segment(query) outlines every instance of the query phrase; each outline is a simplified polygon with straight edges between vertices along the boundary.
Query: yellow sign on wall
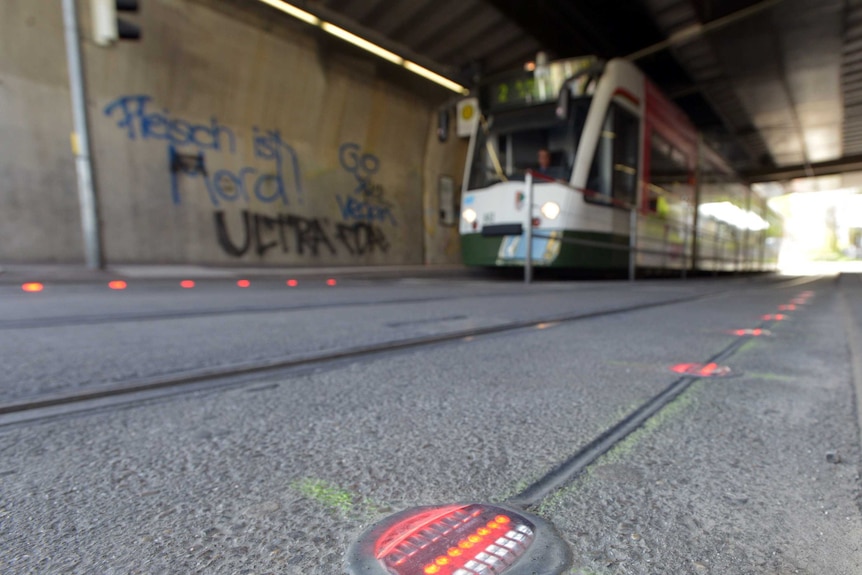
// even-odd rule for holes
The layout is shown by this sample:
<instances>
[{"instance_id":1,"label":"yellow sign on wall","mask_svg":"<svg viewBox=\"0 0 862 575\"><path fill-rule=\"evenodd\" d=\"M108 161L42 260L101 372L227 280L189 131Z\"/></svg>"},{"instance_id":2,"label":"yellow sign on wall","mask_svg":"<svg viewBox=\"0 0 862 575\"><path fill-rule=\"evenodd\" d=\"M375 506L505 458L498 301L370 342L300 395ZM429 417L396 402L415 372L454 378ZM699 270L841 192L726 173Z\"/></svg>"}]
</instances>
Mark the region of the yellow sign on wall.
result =
<instances>
[{"instance_id":1,"label":"yellow sign on wall","mask_svg":"<svg viewBox=\"0 0 862 575\"><path fill-rule=\"evenodd\" d=\"M477 122L480 114L477 98L467 98L457 102L457 136L463 138L470 137Z\"/></svg>"}]
</instances>

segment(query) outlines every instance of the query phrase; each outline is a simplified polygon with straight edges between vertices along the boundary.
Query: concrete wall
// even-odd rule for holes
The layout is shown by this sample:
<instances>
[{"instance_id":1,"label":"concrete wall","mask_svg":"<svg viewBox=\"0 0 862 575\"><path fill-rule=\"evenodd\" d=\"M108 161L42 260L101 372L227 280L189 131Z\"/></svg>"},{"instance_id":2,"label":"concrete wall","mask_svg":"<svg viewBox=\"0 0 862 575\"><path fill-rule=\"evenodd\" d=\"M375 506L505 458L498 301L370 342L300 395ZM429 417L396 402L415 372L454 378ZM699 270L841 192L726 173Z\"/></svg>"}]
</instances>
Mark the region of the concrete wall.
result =
<instances>
[{"instance_id":1,"label":"concrete wall","mask_svg":"<svg viewBox=\"0 0 862 575\"><path fill-rule=\"evenodd\" d=\"M458 224L460 217L460 198L467 151L467 140L459 139L455 134L454 119L450 129L449 137L445 143L438 142L436 130L429 131L426 147L423 202L425 213L424 221L425 229L425 264L443 264L461 261L460 248L460 237L458 233ZM440 192L441 178L448 178L454 190L454 221L447 222L441 221L441 210L445 208L441 203ZM436 111L431 120L436 129L437 115Z\"/></svg>"},{"instance_id":2,"label":"concrete wall","mask_svg":"<svg viewBox=\"0 0 862 575\"><path fill-rule=\"evenodd\" d=\"M110 263L131 262L278 265L334 265L443 263L458 261L457 232L439 224L435 204L439 174L451 174L459 187L466 145L455 137L443 145L435 139L436 110L451 94L259 3L218 0L146 0L138 17L144 40L102 48L90 42L88 2L80 2L94 158L105 259ZM5 0L12 5L0 25L0 186L0 259L7 261L80 261L82 252L73 163L68 143L71 126L60 9L57 0ZM30 18L39 34L19 30Z\"/></svg>"},{"instance_id":3,"label":"concrete wall","mask_svg":"<svg viewBox=\"0 0 862 575\"><path fill-rule=\"evenodd\" d=\"M83 253L74 163L70 146L72 122L60 3L49 0L3 0L0 22L0 259L12 261L83 261Z\"/></svg>"}]
</instances>

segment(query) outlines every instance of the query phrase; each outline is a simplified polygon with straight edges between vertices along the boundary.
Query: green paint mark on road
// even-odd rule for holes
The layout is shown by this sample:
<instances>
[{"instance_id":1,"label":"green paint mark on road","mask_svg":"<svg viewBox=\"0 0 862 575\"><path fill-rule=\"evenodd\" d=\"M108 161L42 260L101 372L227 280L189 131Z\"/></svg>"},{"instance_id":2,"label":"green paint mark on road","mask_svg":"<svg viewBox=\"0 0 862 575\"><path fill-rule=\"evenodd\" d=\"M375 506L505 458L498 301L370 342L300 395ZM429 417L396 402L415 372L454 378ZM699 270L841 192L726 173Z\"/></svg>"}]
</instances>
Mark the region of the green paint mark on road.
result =
<instances>
[{"instance_id":1,"label":"green paint mark on road","mask_svg":"<svg viewBox=\"0 0 862 575\"><path fill-rule=\"evenodd\" d=\"M791 382L800 380L800 378L794 376L763 372L752 372L748 371L744 373L744 378L768 381Z\"/></svg>"},{"instance_id":2,"label":"green paint mark on road","mask_svg":"<svg viewBox=\"0 0 862 575\"><path fill-rule=\"evenodd\" d=\"M753 350L758 344L762 338L751 338L743 344L738 348L734 354L737 358Z\"/></svg>"},{"instance_id":3,"label":"green paint mark on road","mask_svg":"<svg viewBox=\"0 0 862 575\"><path fill-rule=\"evenodd\" d=\"M344 513L349 512L353 505L354 495L350 492L329 484L323 480L309 479L304 479L292 483L291 487L303 495L320 503L329 509L339 511Z\"/></svg>"},{"instance_id":4,"label":"green paint mark on road","mask_svg":"<svg viewBox=\"0 0 862 575\"><path fill-rule=\"evenodd\" d=\"M363 521L373 521L381 514L393 512L391 506L378 503L363 495L340 487L319 479L306 478L292 482L290 488L305 497L321 505L331 511L340 513L346 517L358 518Z\"/></svg>"}]
</instances>

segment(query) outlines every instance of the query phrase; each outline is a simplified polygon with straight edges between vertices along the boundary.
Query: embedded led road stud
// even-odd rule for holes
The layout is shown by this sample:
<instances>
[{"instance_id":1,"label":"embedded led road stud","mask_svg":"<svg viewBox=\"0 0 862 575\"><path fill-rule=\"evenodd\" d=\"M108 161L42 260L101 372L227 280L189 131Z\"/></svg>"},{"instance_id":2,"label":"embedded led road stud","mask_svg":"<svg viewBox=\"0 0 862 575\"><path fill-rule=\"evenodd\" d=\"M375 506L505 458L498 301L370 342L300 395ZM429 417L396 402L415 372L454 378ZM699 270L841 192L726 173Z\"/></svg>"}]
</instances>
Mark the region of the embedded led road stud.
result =
<instances>
[{"instance_id":1,"label":"embedded led road stud","mask_svg":"<svg viewBox=\"0 0 862 575\"><path fill-rule=\"evenodd\" d=\"M672 366L672 371L688 376L697 377L726 377L731 375L731 369L727 366L721 366L715 363L702 364L698 363L685 363Z\"/></svg>"},{"instance_id":2,"label":"embedded led road stud","mask_svg":"<svg viewBox=\"0 0 862 575\"><path fill-rule=\"evenodd\" d=\"M30 282L24 283L21 287L23 291L31 293L36 293L40 292L44 290L44 284L37 282Z\"/></svg>"},{"instance_id":3,"label":"embedded led road stud","mask_svg":"<svg viewBox=\"0 0 862 575\"><path fill-rule=\"evenodd\" d=\"M571 553L551 524L541 518L505 505L475 503L413 508L393 515L366 530L347 552L347 569L353 575L554 575L562 573L571 562Z\"/></svg>"},{"instance_id":4,"label":"embedded led road stud","mask_svg":"<svg viewBox=\"0 0 862 575\"><path fill-rule=\"evenodd\" d=\"M745 336L755 337L770 336L773 334L768 330L760 328L754 328L752 329L741 329L730 332L734 335L742 337Z\"/></svg>"}]
</instances>

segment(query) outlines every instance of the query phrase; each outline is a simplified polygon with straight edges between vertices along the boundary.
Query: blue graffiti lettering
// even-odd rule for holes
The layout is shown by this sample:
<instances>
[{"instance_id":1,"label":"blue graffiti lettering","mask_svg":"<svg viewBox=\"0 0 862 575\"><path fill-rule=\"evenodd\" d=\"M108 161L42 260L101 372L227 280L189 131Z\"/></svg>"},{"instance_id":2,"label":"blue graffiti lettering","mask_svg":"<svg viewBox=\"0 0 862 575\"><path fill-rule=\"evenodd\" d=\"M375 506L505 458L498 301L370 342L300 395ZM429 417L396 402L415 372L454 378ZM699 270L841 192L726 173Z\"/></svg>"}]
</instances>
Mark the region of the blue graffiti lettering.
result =
<instances>
[{"instance_id":1,"label":"blue graffiti lettering","mask_svg":"<svg viewBox=\"0 0 862 575\"><path fill-rule=\"evenodd\" d=\"M352 174L357 181L358 185L354 192L358 194L369 195L371 176L379 170L380 164L379 159L372 154L367 153L361 154L361 147L355 143L344 143L339 148L339 160L342 166L347 172Z\"/></svg>"},{"instance_id":2,"label":"blue graffiti lettering","mask_svg":"<svg viewBox=\"0 0 862 575\"><path fill-rule=\"evenodd\" d=\"M104 108L104 115L115 120L117 127L124 131L129 140L166 140L170 173L171 196L174 205L181 205L180 183L183 177L203 178L211 203L217 207L223 202L249 202L252 195L263 203L281 202L284 206L289 204L289 194L293 193L300 204L305 203L298 156L293 148L285 142L278 130L265 130L253 127L253 150L255 158L274 162L274 167L265 170L258 166L245 166L236 171L221 169L212 174L207 173L204 151L236 154L236 136L232 130L222 125L213 117L209 124L196 124L184 119L171 117L167 111L152 111L152 97L145 95L127 95L115 99Z\"/></svg>"},{"instance_id":3,"label":"blue graffiti lettering","mask_svg":"<svg viewBox=\"0 0 862 575\"><path fill-rule=\"evenodd\" d=\"M281 134L278 130L270 130L263 133L258 127L253 127L254 154L257 158L275 161L277 166L276 170L277 176L272 176L259 180L255 190L256 196L264 202L271 202L282 197L283 203L287 204L287 196L284 185L283 172L283 164L285 160L289 161L290 167L294 176L294 188L300 204L304 204L304 195L300 177L300 167L297 153L290 145L283 141ZM264 185L269 185L275 189L268 195L262 193Z\"/></svg>"},{"instance_id":4,"label":"blue graffiti lettering","mask_svg":"<svg viewBox=\"0 0 862 575\"><path fill-rule=\"evenodd\" d=\"M209 124L195 124L181 119L171 118L166 111L160 113L147 110L152 98L145 95L132 95L120 97L108 104L103 110L105 117L117 117L117 127L126 130L127 137L131 140L139 139L146 140L150 139L165 140L175 146L193 145L201 149L220 151L225 150L235 154L236 148L236 137L230 129L219 124L216 118L212 117Z\"/></svg>"},{"instance_id":5,"label":"blue graffiti lettering","mask_svg":"<svg viewBox=\"0 0 862 575\"><path fill-rule=\"evenodd\" d=\"M203 152L191 156L179 154L173 146L169 146L169 163L172 167L171 178L171 192L174 205L182 204L180 192L180 176L192 178L198 177L203 179L209 197L214 207L219 207L222 202L232 203L240 201L249 202L250 190L259 201L270 204L280 199L283 205L289 204L284 185L284 176L281 170L281 161L277 162L278 172L274 174L268 173L261 173L254 167L243 167L238 172L220 168L210 176L206 169L206 158Z\"/></svg>"},{"instance_id":6,"label":"blue graffiti lettering","mask_svg":"<svg viewBox=\"0 0 862 575\"><path fill-rule=\"evenodd\" d=\"M385 222L398 225L392 212L392 206L383 196L383 186L373 184L371 178L380 168L380 161L375 155L363 152L360 146L355 143L349 142L342 144L339 148L339 160L342 168L353 176L357 183L353 193L361 198L335 196L343 219L347 221L374 222L374 221Z\"/></svg>"},{"instance_id":7,"label":"blue graffiti lettering","mask_svg":"<svg viewBox=\"0 0 862 575\"><path fill-rule=\"evenodd\" d=\"M397 226L397 222L389 206L378 205L358 200L353 197L342 198L341 196L335 196L344 221L387 222Z\"/></svg>"}]
</instances>

